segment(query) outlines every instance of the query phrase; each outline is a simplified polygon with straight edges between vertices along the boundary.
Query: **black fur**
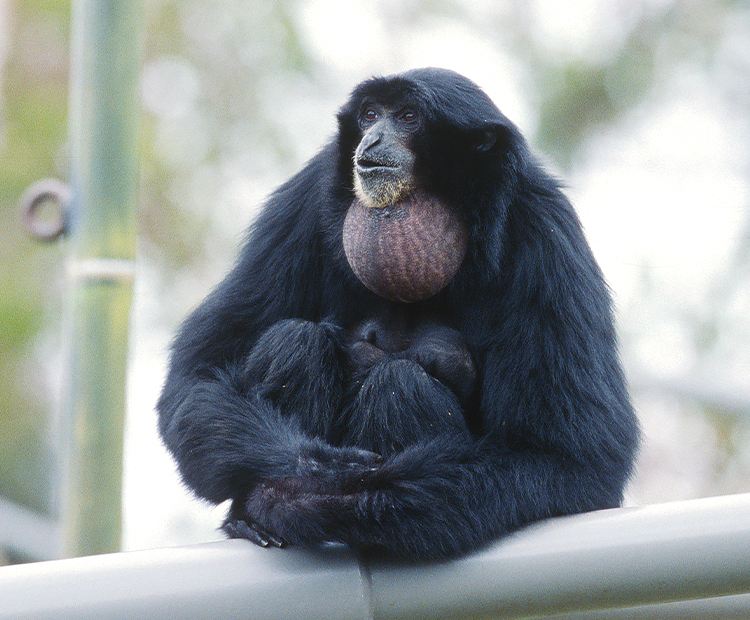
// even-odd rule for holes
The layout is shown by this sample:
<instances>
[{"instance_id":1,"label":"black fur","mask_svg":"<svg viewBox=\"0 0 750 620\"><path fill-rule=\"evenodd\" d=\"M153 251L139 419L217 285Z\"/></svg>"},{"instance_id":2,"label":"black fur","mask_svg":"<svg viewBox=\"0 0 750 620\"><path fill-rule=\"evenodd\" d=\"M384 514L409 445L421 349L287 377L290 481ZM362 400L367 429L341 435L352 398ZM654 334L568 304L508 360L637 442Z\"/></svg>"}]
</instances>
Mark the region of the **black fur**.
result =
<instances>
[{"instance_id":1,"label":"black fur","mask_svg":"<svg viewBox=\"0 0 750 620\"><path fill-rule=\"evenodd\" d=\"M186 482L198 495L214 502L233 500L225 531L264 544L343 542L359 549L383 548L413 560L437 559L466 552L530 522L549 517L618 506L633 464L639 434L619 364L608 291L569 201L531 155L521 134L476 85L455 73L435 68L362 82L339 114L339 134L267 201L233 270L184 324L174 344L169 374L159 402L160 431ZM470 232L466 258L452 283L433 298L406 306L376 297L357 280L346 262L341 241L343 218L352 199L352 155L361 135L356 118L362 103L373 99L385 104L407 103L420 113L422 125L412 140L419 186L460 211ZM372 320L405 345L367 349L368 322ZM424 344L425 325L437 325L432 344ZM410 327L390 327L393 315ZM465 352L470 366L455 365Z\"/></svg>"}]
</instances>

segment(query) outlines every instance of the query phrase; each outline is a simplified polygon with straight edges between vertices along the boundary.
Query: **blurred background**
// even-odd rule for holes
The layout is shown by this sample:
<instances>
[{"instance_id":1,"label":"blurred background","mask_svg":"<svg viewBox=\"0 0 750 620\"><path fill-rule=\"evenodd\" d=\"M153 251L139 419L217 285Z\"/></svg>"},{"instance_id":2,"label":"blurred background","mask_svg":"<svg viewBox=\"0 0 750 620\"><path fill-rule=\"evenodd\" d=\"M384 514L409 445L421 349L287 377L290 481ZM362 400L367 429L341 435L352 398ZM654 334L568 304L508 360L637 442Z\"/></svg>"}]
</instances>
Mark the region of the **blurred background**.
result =
<instances>
[{"instance_id":1,"label":"blurred background","mask_svg":"<svg viewBox=\"0 0 750 620\"><path fill-rule=\"evenodd\" d=\"M124 549L136 549L217 539L224 507L213 508L191 497L178 481L172 461L158 440L154 407L164 375L169 343L178 324L230 268L246 227L273 188L301 167L335 131L335 113L355 84L367 77L427 65L451 68L475 80L522 130L553 172L563 178L615 297L623 360L645 436L637 470L626 497L631 505L750 491L750 5L738 0L505 0L252 0L144 0L141 141L142 164L136 292L131 324L124 490ZM66 293L64 276L65 242L42 246L24 236L16 202L28 184L44 176L67 178L67 122L69 3L61 0L0 0L0 497L44 515L57 511L58 404L61 370L61 315Z\"/></svg>"}]
</instances>

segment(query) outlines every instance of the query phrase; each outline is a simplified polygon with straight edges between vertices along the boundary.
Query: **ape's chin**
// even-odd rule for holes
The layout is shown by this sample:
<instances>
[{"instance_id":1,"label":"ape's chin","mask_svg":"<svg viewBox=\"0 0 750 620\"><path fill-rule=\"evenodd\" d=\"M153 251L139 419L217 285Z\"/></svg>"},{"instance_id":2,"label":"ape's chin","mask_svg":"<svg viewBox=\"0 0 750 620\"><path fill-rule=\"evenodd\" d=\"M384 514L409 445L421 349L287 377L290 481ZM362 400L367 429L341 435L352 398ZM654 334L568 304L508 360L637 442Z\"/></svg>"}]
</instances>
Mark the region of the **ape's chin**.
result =
<instances>
[{"instance_id":1,"label":"ape's chin","mask_svg":"<svg viewBox=\"0 0 750 620\"><path fill-rule=\"evenodd\" d=\"M355 194L360 202L370 208L382 208L390 206L406 197L412 189L411 177L400 167L388 167L384 166L370 167L364 167L357 165L354 171L354 188Z\"/></svg>"}]
</instances>

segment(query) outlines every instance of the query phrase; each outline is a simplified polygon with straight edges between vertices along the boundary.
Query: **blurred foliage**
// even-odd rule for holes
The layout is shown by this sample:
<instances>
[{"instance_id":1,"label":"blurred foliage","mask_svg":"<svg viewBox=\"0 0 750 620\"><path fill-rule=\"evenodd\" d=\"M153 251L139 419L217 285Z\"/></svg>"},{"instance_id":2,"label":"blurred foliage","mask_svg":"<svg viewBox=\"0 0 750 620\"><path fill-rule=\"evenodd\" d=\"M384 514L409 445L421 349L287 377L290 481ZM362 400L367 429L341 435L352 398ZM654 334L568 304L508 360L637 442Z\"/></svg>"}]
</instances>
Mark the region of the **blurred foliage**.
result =
<instances>
[{"instance_id":1,"label":"blurred foliage","mask_svg":"<svg viewBox=\"0 0 750 620\"><path fill-rule=\"evenodd\" d=\"M176 269L200 260L206 249L206 233L211 229L210 212L203 203L207 198L219 201L207 187L228 176L227 167L248 166L246 154L252 150L270 162L289 159L289 148L281 132L277 131L261 102L264 86L279 75L308 74L311 69L295 19L296 3L292 1L267 0L251 3L238 3L231 0L188 0L181 3L153 2L147 4L147 34L144 57L145 114L143 120L145 159L140 233L154 242L156 248L166 248L167 263ZM167 92L164 100L149 98L148 86L155 83L196 84L185 92Z\"/></svg>"},{"instance_id":2,"label":"blurred foliage","mask_svg":"<svg viewBox=\"0 0 750 620\"><path fill-rule=\"evenodd\" d=\"M720 0L704 2L673 2L663 13L643 14L629 30L623 42L608 51L605 56L588 59L584 57L572 58L555 56L525 40L532 65L536 67L537 78L533 84L541 91L537 137L540 148L555 157L559 164L568 168L571 159L583 142L595 135L598 128L615 122L642 101L659 78L674 71L679 63L697 57L708 61L722 30L723 21L727 16L727 3Z\"/></svg>"},{"instance_id":3,"label":"blurred foliage","mask_svg":"<svg viewBox=\"0 0 750 620\"><path fill-rule=\"evenodd\" d=\"M542 99L537 137L538 144L546 152L556 157L560 164L567 167L573 155L581 144L602 124L611 122L638 103L649 89L653 74L653 47L656 41L647 39L640 29L631 34L628 44L622 47L617 56L605 66L576 62L544 67L548 77L541 82L545 90Z\"/></svg>"}]
</instances>

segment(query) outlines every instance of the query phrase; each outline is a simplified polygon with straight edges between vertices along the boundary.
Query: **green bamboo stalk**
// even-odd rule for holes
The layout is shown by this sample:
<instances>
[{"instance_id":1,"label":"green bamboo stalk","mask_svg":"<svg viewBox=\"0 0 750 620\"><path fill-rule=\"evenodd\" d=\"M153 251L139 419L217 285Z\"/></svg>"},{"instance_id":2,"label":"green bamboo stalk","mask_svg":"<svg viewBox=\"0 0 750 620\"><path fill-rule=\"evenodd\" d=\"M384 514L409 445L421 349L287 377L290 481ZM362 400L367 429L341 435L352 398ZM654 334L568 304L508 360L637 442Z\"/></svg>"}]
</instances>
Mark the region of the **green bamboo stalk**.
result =
<instances>
[{"instance_id":1,"label":"green bamboo stalk","mask_svg":"<svg viewBox=\"0 0 750 620\"><path fill-rule=\"evenodd\" d=\"M73 211L68 262L69 296L65 325L68 351L62 408L64 443L62 502L63 554L69 557L117 551L120 547L123 439L129 318L132 296L136 237L137 173L137 127L139 107L138 84L140 49L140 7L131 0L77 0L73 6L71 52L70 128Z\"/></svg>"}]
</instances>

